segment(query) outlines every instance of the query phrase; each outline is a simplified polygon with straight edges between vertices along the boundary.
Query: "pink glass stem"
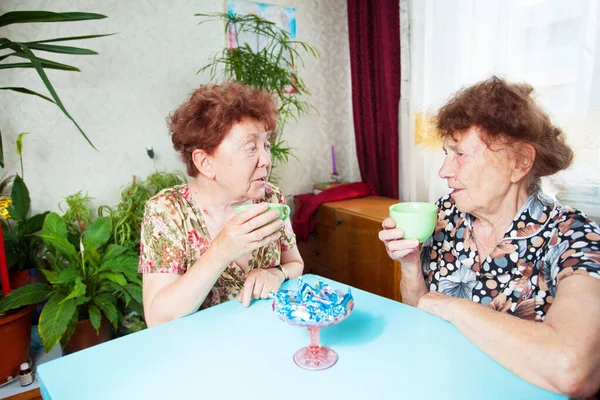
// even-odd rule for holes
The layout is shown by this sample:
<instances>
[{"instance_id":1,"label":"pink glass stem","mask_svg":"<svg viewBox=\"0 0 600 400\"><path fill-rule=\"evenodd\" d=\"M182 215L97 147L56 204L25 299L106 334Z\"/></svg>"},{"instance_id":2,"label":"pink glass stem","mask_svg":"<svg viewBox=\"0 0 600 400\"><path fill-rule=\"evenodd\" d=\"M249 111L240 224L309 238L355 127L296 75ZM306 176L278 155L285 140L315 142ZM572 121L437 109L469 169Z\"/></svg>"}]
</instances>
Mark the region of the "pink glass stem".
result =
<instances>
[{"instance_id":1,"label":"pink glass stem","mask_svg":"<svg viewBox=\"0 0 600 400\"><path fill-rule=\"evenodd\" d=\"M320 327L308 327L308 329L310 337L310 342L309 349L313 352L318 351L320 347L319 338Z\"/></svg>"}]
</instances>

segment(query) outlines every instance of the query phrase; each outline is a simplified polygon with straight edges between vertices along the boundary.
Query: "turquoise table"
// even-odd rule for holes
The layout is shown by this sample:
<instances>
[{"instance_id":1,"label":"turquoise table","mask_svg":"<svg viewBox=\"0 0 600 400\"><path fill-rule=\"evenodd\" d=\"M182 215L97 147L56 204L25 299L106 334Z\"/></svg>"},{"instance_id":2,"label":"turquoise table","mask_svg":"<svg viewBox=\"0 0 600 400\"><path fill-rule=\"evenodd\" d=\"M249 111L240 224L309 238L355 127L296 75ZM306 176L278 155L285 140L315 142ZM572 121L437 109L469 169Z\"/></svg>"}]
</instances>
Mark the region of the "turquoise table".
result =
<instances>
[{"instance_id":1,"label":"turquoise table","mask_svg":"<svg viewBox=\"0 0 600 400\"><path fill-rule=\"evenodd\" d=\"M449 323L416 309L354 288L355 310L344 322L321 330L321 343L332 347L339 355L338 363L326 371L306 371L296 366L291 358L294 352L309 343L308 330L289 325L278 319L271 309L271 301L255 301L247 310L235 300L150 329L105 343L40 365L37 371L44 400L191 399L257 399L264 400L287 399L516 399L553 399L564 398L525 382L495 362L474 346ZM320 277L305 274L304 280L312 284ZM346 286L324 279L327 283L345 290ZM296 287L296 282L290 281L286 287Z\"/></svg>"}]
</instances>

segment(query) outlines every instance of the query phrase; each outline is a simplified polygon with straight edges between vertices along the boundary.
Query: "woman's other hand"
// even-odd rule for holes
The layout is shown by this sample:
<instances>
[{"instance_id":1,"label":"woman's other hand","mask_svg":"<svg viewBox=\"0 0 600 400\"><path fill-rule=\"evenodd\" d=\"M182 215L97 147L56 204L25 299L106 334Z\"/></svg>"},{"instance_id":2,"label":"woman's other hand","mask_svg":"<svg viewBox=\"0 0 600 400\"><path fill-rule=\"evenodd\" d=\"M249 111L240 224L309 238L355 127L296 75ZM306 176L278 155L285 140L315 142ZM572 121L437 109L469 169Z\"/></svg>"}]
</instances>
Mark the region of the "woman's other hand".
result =
<instances>
[{"instance_id":1,"label":"woman's other hand","mask_svg":"<svg viewBox=\"0 0 600 400\"><path fill-rule=\"evenodd\" d=\"M254 269L248 273L244 286L237 298L246 308L251 304L251 299L268 299L270 291L277 292L284 281L284 278L281 272L275 268L270 268L266 269L261 268L257 269Z\"/></svg>"},{"instance_id":2,"label":"woman's other hand","mask_svg":"<svg viewBox=\"0 0 600 400\"><path fill-rule=\"evenodd\" d=\"M392 218L386 218L382 224L383 230L379 232L379 238L384 244L389 257L404 264L419 264L419 241L416 239L403 239L405 233L400 229L396 229L396 224Z\"/></svg>"},{"instance_id":3,"label":"woman's other hand","mask_svg":"<svg viewBox=\"0 0 600 400\"><path fill-rule=\"evenodd\" d=\"M236 215L227 222L221 231L214 240L211 246L222 258L223 264L228 264L248 254L254 250L280 238L282 234L279 230L284 226L284 222L278 219L279 211L275 210L268 211L268 203L262 203L254 207L252 207Z\"/></svg>"}]
</instances>

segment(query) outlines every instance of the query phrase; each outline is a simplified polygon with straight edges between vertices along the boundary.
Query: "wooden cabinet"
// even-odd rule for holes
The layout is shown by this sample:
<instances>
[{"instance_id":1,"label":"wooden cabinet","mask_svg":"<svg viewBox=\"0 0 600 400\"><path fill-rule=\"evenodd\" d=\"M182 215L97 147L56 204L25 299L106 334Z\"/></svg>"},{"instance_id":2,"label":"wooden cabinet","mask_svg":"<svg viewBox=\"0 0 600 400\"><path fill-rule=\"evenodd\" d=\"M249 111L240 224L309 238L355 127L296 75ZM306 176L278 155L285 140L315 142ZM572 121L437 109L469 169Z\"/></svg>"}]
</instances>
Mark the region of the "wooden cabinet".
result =
<instances>
[{"instance_id":1,"label":"wooden cabinet","mask_svg":"<svg viewBox=\"0 0 600 400\"><path fill-rule=\"evenodd\" d=\"M392 299L401 301L399 285L401 273L400 264L389 258L382 243L378 238L378 233L381 229L381 223L388 215L389 206L399 201L395 199L374 196L356 199L324 203L317 210L315 231L311 234L307 243L297 243L305 264L305 273L313 273Z\"/></svg>"}]
</instances>

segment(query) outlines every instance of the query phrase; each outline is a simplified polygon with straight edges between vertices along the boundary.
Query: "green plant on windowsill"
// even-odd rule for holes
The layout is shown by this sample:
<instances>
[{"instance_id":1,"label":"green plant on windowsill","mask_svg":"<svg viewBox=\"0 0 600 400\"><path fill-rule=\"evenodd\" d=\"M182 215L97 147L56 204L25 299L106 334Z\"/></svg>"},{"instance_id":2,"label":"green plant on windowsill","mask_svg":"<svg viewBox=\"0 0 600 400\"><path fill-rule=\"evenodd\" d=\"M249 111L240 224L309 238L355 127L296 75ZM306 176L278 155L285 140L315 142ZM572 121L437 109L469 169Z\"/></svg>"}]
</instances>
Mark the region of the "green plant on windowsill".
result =
<instances>
[{"instance_id":1,"label":"green plant on windowsill","mask_svg":"<svg viewBox=\"0 0 600 400\"><path fill-rule=\"evenodd\" d=\"M311 94L297 71L297 65L305 65L300 50L316 58L319 52L311 45L301 41L291 40L289 34L270 21L255 15L241 15L233 13L215 13L213 14L194 14L206 19L202 22L217 20L225 22L225 32L233 32L236 43L235 49L227 47L211 57L208 63L197 72L209 71L212 82L221 80L241 82L274 94L278 100L279 106L278 128L273 137L271 151L274 169L288 162L290 156L294 157L293 150L283 138L283 130L291 118L297 121L311 109L310 103L300 99L302 95ZM250 36L255 38L260 37L261 48L241 40Z\"/></svg>"},{"instance_id":2,"label":"green plant on windowsill","mask_svg":"<svg viewBox=\"0 0 600 400\"><path fill-rule=\"evenodd\" d=\"M0 313L27 305L39 303L48 300L40 313L39 330L46 353L60 341L64 347L68 342L79 320L89 319L93 327L99 332L103 316L111 322L116 331L119 324L118 302L122 301L128 306L136 303L136 308L141 310L142 296L140 279L137 273L137 257L128 254L123 246L107 243L110 237L111 221L109 217L102 217L95 220L88 226L79 238L79 246L75 246L69 241L67 224L64 218L55 213L49 213L45 219L42 230L39 234L47 248L44 255L50 264L50 270L42 269L48 284L38 283L27 285L13 291L7 296L0 300Z\"/></svg>"}]
</instances>

